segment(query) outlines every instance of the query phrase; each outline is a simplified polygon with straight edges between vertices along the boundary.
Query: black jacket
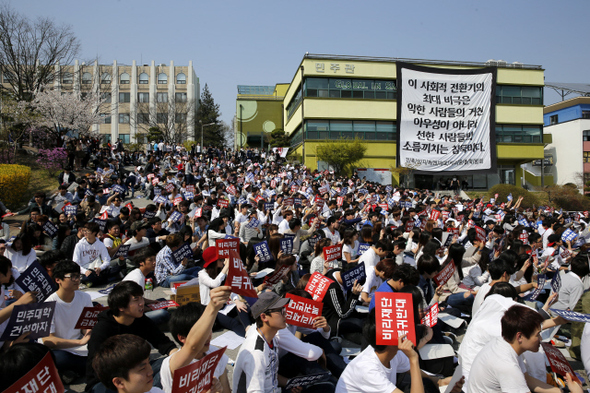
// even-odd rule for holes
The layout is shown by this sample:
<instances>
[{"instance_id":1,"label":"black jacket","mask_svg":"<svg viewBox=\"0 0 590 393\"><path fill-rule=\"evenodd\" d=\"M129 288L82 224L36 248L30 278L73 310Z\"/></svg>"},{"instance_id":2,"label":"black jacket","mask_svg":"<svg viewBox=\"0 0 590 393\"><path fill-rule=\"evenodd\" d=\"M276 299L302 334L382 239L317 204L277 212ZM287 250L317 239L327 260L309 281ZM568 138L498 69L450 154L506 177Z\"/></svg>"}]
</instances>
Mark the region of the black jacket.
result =
<instances>
[{"instance_id":1,"label":"black jacket","mask_svg":"<svg viewBox=\"0 0 590 393\"><path fill-rule=\"evenodd\" d=\"M122 334L133 334L143 338L147 341L163 355L166 355L177 346L162 332L158 328L153 321L144 315L140 318L136 319L131 325L127 326L118 323L114 318L110 310L106 310L98 315L98 321L92 331L91 337L88 343L88 356L86 364L86 391L90 391L99 381L94 372L92 365L93 358L103 342L110 337Z\"/></svg>"},{"instance_id":2,"label":"black jacket","mask_svg":"<svg viewBox=\"0 0 590 393\"><path fill-rule=\"evenodd\" d=\"M355 311L355 307L358 299L358 295L354 295L350 290L347 294L347 297L345 298L342 288L338 282L328 272L328 278L335 280L330 285L326 294L323 300L323 305L324 303L322 314L326 319L331 329L331 336L335 336L337 334L338 322L342 319L349 317Z\"/></svg>"}]
</instances>

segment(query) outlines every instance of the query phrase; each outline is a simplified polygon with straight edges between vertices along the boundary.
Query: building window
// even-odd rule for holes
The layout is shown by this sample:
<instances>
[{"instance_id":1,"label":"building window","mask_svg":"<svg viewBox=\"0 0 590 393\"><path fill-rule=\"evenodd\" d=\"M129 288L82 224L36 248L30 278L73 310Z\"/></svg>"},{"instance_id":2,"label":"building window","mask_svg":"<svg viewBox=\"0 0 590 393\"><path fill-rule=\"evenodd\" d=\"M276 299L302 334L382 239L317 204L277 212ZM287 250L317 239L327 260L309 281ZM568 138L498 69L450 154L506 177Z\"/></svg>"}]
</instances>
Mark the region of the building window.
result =
<instances>
[{"instance_id":1,"label":"building window","mask_svg":"<svg viewBox=\"0 0 590 393\"><path fill-rule=\"evenodd\" d=\"M168 113L157 113L157 118L156 120L158 124L167 124L168 122Z\"/></svg>"},{"instance_id":2,"label":"building window","mask_svg":"<svg viewBox=\"0 0 590 393\"><path fill-rule=\"evenodd\" d=\"M555 115L550 116L550 125L553 125L558 124L558 116L557 114Z\"/></svg>"},{"instance_id":3,"label":"building window","mask_svg":"<svg viewBox=\"0 0 590 393\"><path fill-rule=\"evenodd\" d=\"M160 73L158 76L158 84L167 84L167 75L164 73Z\"/></svg>"},{"instance_id":4,"label":"building window","mask_svg":"<svg viewBox=\"0 0 590 393\"><path fill-rule=\"evenodd\" d=\"M119 116L119 124L129 124L130 120L130 114L128 113L120 113Z\"/></svg>"},{"instance_id":5,"label":"building window","mask_svg":"<svg viewBox=\"0 0 590 393\"><path fill-rule=\"evenodd\" d=\"M137 117L138 123L143 124L148 124L149 122L149 113L138 113Z\"/></svg>"},{"instance_id":6,"label":"building window","mask_svg":"<svg viewBox=\"0 0 590 393\"><path fill-rule=\"evenodd\" d=\"M149 103L149 93L138 93L138 102L141 103Z\"/></svg>"},{"instance_id":7,"label":"building window","mask_svg":"<svg viewBox=\"0 0 590 393\"><path fill-rule=\"evenodd\" d=\"M149 82L149 77L147 73L141 73L139 76L139 84L148 84Z\"/></svg>"},{"instance_id":8,"label":"building window","mask_svg":"<svg viewBox=\"0 0 590 393\"><path fill-rule=\"evenodd\" d=\"M397 89L395 80L349 79L351 78L314 78L310 77L305 80L304 88L306 97L339 98L366 99L378 99L393 100L397 98Z\"/></svg>"},{"instance_id":9,"label":"building window","mask_svg":"<svg viewBox=\"0 0 590 393\"><path fill-rule=\"evenodd\" d=\"M62 81L63 84L72 84L73 82L73 75L74 74L67 72L63 74Z\"/></svg>"},{"instance_id":10,"label":"building window","mask_svg":"<svg viewBox=\"0 0 590 393\"><path fill-rule=\"evenodd\" d=\"M590 162L590 151L584 151L583 154L583 162L586 163Z\"/></svg>"},{"instance_id":11,"label":"building window","mask_svg":"<svg viewBox=\"0 0 590 393\"><path fill-rule=\"evenodd\" d=\"M305 131L306 139L322 140L325 139L339 139L343 138L350 139L359 138L365 140L372 140L393 141L396 137L396 125L394 122L376 121L354 121L332 120L307 120L305 123ZM293 143L293 139L290 141Z\"/></svg>"},{"instance_id":12,"label":"building window","mask_svg":"<svg viewBox=\"0 0 590 393\"><path fill-rule=\"evenodd\" d=\"M129 103L130 101L130 93L119 93L119 102L122 103Z\"/></svg>"},{"instance_id":13,"label":"building window","mask_svg":"<svg viewBox=\"0 0 590 393\"><path fill-rule=\"evenodd\" d=\"M292 118L291 117L298 107L302 100L302 96L300 87L298 87L296 93L293 97L290 102L287 106L288 118Z\"/></svg>"},{"instance_id":14,"label":"building window","mask_svg":"<svg viewBox=\"0 0 590 393\"><path fill-rule=\"evenodd\" d=\"M124 73L120 75L120 84L130 84L130 77L128 73Z\"/></svg>"},{"instance_id":15,"label":"building window","mask_svg":"<svg viewBox=\"0 0 590 393\"><path fill-rule=\"evenodd\" d=\"M80 95L80 97L82 101L85 100L88 95L88 93L86 92L82 92Z\"/></svg>"},{"instance_id":16,"label":"building window","mask_svg":"<svg viewBox=\"0 0 590 393\"><path fill-rule=\"evenodd\" d=\"M176 83L179 84L186 84L186 75L183 73L179 73L176 78Z\"/></svg>"},{"instance_id":17,"label":"building window","mask_svg":"<svg viewBox=\"0 0 590 393\"><path fill-rule=\"evenodd\" d=\"M505 104L535 105L543 105L543 86L524 86L502 85L496 85L496 103Z\"/></svg>"},{"instance_id":18,"label":"building window","mask_svg":"<svg viewBox=\"0 0 590 393\"><path fill-rule=\"evenodd\" d=\"M584 176L584 183L585 185L589 185L590 181L590 173L585 173L583 174Z\"/></svg>"},{"instance_id":19,"label":"building window","mask_svg":"<svg viewBox=\"0 0 590 393\"><path fill-rule=\"evenodd\" d=\"M121 139L123 143L128 144L130 143L130 134L119 134L119 138Z\"/></svg>"},{"instance_id":20,"label":"building window","mask_svg":"<svg viewBox=\"0 0 590 393\"><path fill-rule=\"evenodd\" d=\"M175 123L186 123L187 119L187 114L185 113L175 113Z\"/></svg>"},{"instance_id":21,"label":"building window","mask_svg":"<svg viewBox=\"0 0 590 393\"><path fill-rule=\"evenodd\" d=\"M82 74L82 84L91 84L92 82L92 75L90 73L86 72Z\"/></svg>"},{"instance_id":22,"label":"building window","mask_svg":"<svg viewBox=\"0 0 590 393\"><path fill-rule=\"evenodd\" d=\"M103 73L101 76L101 84L110 84L111 82L111 75L107 73Z\"/></svg>"},{"instance_id":23,"label":"building window","mask_svg":"<svg viewBox=\"0 0 590 393\"><path fill-rule=\"evenodd\" d=\"M590 130L584 130L583 133L583 141L586 142L590 141Z\"/></svg>"},{"instance_id":24,"label":"building window","mask_svg":"<svg viewBox=\"0 0 590 393\"><path fill-rule=\"evenodd\" d=\"M104 124L111 124L111 115L106 113L101 113L100 115L101 119L101 123Z\"/></svg>"},{"instance_id":25,"label":"building window","mask_svg":"<svg viewBox=\"0 0 590 393\"><path fill-rule=\"evenodd\" d=\"M157 95L157 102L162 103L167 103L168 101L168 93L160 92L158 92Z\"/></svg>"},{"instance_id":26,"label":"building window","mask_svg":"<svg viewBox=\"0 0 590 393\"><path fill-rule=\"evenodd\" d=\"M582 110L582 119L590 119L590 111L586 110Z\"/></svg>"},{"instance_id":27,"label":"building window","mask_svg":"<svg viewBox=\"0 0 590 393\"><path fill-rule=\"evenodd\" d=\"M175 102L187 102L187 93L175 93Z\"/></svg>"},{"instance_id":28,"label":"building window","mask_svg":"<svg viewBox=\"0 0 590 393\"><path fill-rule=\"evenodd\" d=\"M496 124L496 143L542 143L542 126L532 126L510 125L500 125Z\"/></svg>"}]
</instances>

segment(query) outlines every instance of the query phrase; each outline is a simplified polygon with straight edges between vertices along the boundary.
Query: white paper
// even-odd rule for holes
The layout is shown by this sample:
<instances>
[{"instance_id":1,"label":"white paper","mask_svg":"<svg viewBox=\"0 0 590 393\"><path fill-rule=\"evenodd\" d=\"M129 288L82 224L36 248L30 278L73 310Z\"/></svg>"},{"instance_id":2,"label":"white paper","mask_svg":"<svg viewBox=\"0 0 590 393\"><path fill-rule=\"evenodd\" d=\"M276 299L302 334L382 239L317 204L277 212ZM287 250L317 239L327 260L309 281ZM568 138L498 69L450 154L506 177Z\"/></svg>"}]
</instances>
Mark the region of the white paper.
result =
<instances>
[{"instance_id":1,"label":"white paper","mask_svg":"<svg viewBox=\"0 0 590 393\"><path fill-rule=\"evenodd\" d=\"M466 321L462 319L449 314L443 313L438 313L438 318L450 326L456 329L458 329L462 325L467 322Z\"/></svg>"},{"instance_id":2,"label":"white paper","mask_svg":"<svg viewBox=\"0 0 590 393\"><path fill-rule=\"evenodd\" d=\"M238 335L232 331L227 331L227 332L219 336L212 340L211 339L211 344L220 348L227 346L229 350L235 349L241 345L245 339L245 338Z\"/></svg>"},{"instance_id":3,"label":"white paper","mask_svg":"<svg viewBox=\"0 0 590 393\"><path fill-rule=\"evenodd\" d=\"M361 348L357 347L343 347L341 352L340 355L340 356L344 357L349 356L356 356L361 353Z\"/></svg>"},{"instance_id":4,"label":"white paper","mask_svg":"<svg viewBox=\"0 0 590 393\"><path fill-rule=\"evenodd\" d=\"M461 364L458 364L453 374L452 378L450 382L447 386L440 387L440 391L443 392L443 388L445 388L444 393L450 393L454 386L462 377L462 368Z\"/></svg>"},{"instance_id":5,"label":"white paper","mask_svg":"<svg viewBox=\"0 0 590 393\"><path fill-rule=\"evenodd\" d=\"M419 351L420 354L423 360L430 360L443 358L447 357L456 356L452 345L448 344L425 344Z\"/></svg>"},{"instance_id":6,"label":"white paper","mask_svg":"<svg viewBox=\"0 0 590 393\"><path fill-rule=\"evenodd\" d=\"M260 279L274 272L274 269L270 268L266 268L258 272L257 273L254 277L256 279Z\"/></svg>"},{"instance_id":7,"label":"white paper","mask_svg":"<svg viewBox=\"0 0 590 393\"><path fill-rule=\"evenodd\" d=\"M368 306L356 305L355 308L356 311L360 313L369 313L369 308Z\"/></svg>"}]
</instances>

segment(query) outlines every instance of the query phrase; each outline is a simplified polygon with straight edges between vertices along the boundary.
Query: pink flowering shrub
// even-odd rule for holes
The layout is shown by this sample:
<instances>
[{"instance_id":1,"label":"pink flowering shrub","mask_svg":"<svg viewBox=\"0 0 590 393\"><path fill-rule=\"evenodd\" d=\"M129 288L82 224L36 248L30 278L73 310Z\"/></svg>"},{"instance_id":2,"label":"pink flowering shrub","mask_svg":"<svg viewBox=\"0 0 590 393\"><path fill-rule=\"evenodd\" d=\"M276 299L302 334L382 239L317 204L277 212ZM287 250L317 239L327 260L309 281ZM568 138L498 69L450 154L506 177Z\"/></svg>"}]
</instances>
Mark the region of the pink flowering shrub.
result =
<instances>
[{"instance_id":1,"label":"pink flowering shrub","mask_svg":"<svg viewBox=\"0 0 590 393\"><path fill-rule=\"evenodd\" d=\"M57 172L62 170L65 166L67 162L67 151L63 148L54 148L52 149L40 149L38 158L36 162L41 166L49 171L53 175Z\"/></svg>"}]
</instances>

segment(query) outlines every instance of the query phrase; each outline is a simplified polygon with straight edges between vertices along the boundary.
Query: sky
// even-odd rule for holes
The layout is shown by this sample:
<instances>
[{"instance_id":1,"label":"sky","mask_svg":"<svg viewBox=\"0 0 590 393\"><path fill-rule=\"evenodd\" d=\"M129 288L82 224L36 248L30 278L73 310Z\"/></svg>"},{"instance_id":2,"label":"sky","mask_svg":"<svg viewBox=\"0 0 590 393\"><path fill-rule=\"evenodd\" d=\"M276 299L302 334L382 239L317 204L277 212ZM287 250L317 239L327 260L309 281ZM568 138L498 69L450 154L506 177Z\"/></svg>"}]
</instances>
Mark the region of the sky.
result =
<instances>
[{"instance_id":1,"label":"sky","mask_svg":"<svg viewBox=\"0 0 590 393\"><path fill-rule=\"evenodd\" d=\"M202 88L207 84L216 102L221 106L222 120L229 124L233 118L238 85L272 85L290 82L305 53L484 62L491 59L540 65L545 69L545 80L552 82L590 83L588 72L590 53L587 38L587 16L590 12L590 1L505 0L487 1L467 0L362 1L301 0L292 2L262 0L238 1L228 0L206 1L194 0L144 1L128 0L14 0L2 2L30 18L50 17L58 24L70 24L81 43L80 61L98 59L100 63L112 64L115 59L121 64L141 63L168 63L173 60L176 65L187 65L191 59ZM546 88L545 105L561 100L557 94Z\"/></svg>"}]
</instances>

